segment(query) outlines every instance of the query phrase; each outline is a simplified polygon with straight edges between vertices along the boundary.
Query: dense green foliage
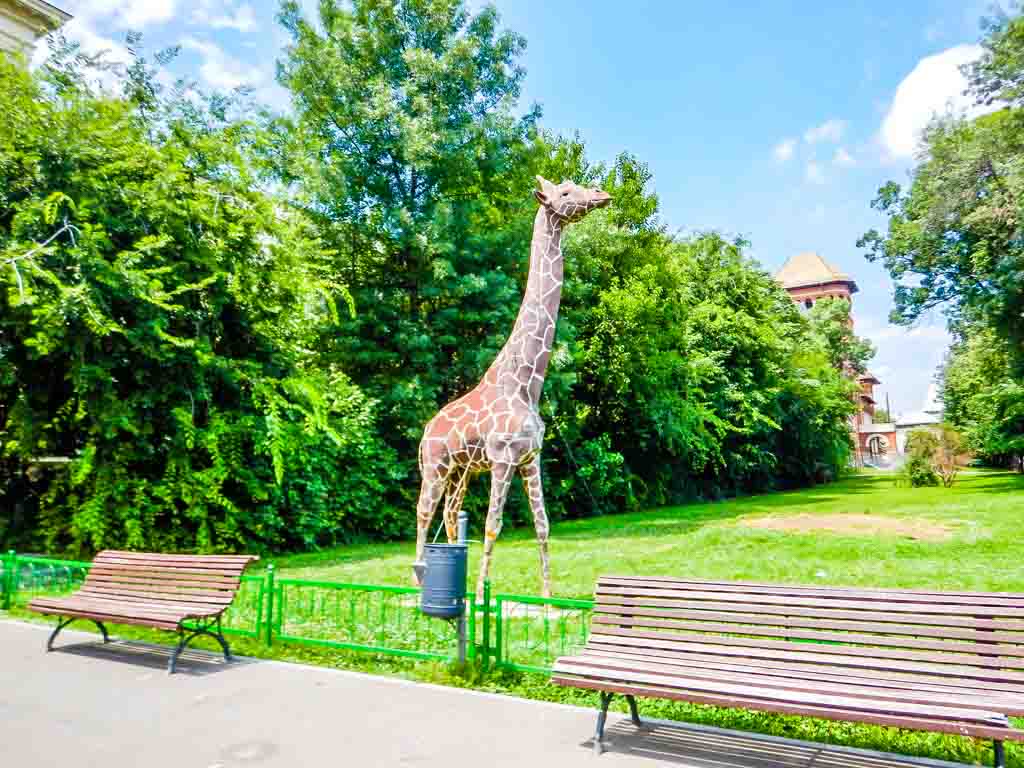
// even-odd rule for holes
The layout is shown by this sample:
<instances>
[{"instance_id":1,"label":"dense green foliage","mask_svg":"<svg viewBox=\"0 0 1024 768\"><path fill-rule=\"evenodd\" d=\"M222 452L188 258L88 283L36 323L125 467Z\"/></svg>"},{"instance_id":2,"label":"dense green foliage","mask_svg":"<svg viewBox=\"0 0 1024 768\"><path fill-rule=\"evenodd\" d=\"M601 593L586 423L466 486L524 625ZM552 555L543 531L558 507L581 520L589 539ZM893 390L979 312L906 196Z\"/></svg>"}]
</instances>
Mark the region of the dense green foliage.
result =
<instances>
[{"instance_id":1,"label":"dense green foliage","mask_svg":"<svg viewBox=\"0 0 1024 768\"><path fill-rule=\"evenodd\" d=\"M254 184L243 155L251 127L226 120L218 106L158 114L134 99L96 98L75 81L47 75L37 80L0 60L0 260L0 381L1 505L13 513L7 538L50 550L88 551L104 546L219 549L303 547L343 540L370 525L388 531L377 496L381 481L365 462L387 463L391 455L374 435L370 403L340 373L309 368L300 353L304 324L324 310L319 245L307 224L298 216L282 216ZM75 458L71 467L39 463L39 457Z\"/></svg>"},{"instance_id":2,"label":"dense green foliage","mask_svg":"<svg viewBox=\"0 0 1024 768\"><path fill-rule=\"evenodd\" d=\"M981 458L995 465L1013 467L1024 472L1024 382L1012 374L1006 342L987 329L980 329L966 336L951 349L942 372L942 395L947 419L963 429L969 448Z\"/></svg>"},{"instance_id":3,"label":"dense green foliage","mask_svg":"<svg viewBox=\"0 0 1024 768\"><path fill-rule=\"evenodd\" d=\"M871 349L849 332L848 303L825 303L806 318L743 248L712 233L681 239L667 234L647 166L628 154L607 165L588 160L584 143L542 133L538 109L517 113L523 39L501 29L492 8L471 15L460 0L325 1L316 24L304 18L297 3L285 3L279 18L291 38L278 72L294 103L287 116L263 116L238 95L203 98L183 83L166 93L143 60L121 74L122 96L93 92L86 84L92 63L65 48L34 76L5 65L0 91L0 133L0 446L3 477L1 538L27 548L83 552L105 546L222 550L306 549L358 538L394 538L413 529L419 432L438 407L473 385L502 345L522 297L535 204L531 192L535 173L604 187L615 204L569 229L564 243L567 283L542 414L549 426L544 468L549 510L554 518L616 512L636 506L810 484L836 475L848 463L852 385L842 372L862 367ZM517 488L508 507L511 522L525 513ZM478 511L487 491L479 482L466 502ZM67 457L68 466L38 461L45 456Z\"/></svg>"},{"instance_id":4,"label":"dense green foliage","mask_svg":"<svg viewBox=\"0 0 1024 768\"><path fill-rule=\"evenodd\" d=\"M1019 160L1024 152L1024 20L1017 7L1013 16L1000 12L987 23L981 59L964 68L977 103L998 107L998 111L974 119L948 118L934 121L924 134L924 150L906 191L892 181L881 188L873 205L889 217L888 233L868 232L858 243L868 249L868 258L882 260L896 284L893 321L911 324L934 307L943 307L957 339L941 372L946 418L964 433L969 447L984 459L997 464L1024 467L1024 247L1020 224L1024 203L1024 170Z\"/></svg>"}]
</instances>

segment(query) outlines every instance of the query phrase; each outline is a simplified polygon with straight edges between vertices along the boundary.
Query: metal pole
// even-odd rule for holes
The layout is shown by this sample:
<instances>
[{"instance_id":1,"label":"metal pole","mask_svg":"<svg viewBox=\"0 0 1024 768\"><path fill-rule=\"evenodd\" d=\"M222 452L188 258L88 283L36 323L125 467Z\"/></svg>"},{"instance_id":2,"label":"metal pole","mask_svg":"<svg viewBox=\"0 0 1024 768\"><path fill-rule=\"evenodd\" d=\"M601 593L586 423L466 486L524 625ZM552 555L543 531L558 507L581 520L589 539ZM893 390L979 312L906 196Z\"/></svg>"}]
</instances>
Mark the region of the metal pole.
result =
<instances>
[{"instance_id":1,"label":"metal pole","mask_svg":"<svg viewBox=\"0 0 1024 768\"><path fill-rule=\"evenodd\" d=\"M466 661L467 649L467 626L465 606L457 622L458 642L458 661L460 665L464 665ZM467 544L468 518L466 511L460 510L457 520L457 543L462 544ZM465 585L463 585L463 592L465 592ZM474 609L471 602L471 610Z\"/></svg>"},{"instance_id":2,"label":"metal pole","mask_svg":"<svg viewBox=\"0 0 1024 768\"><path fill-rule=\"evenodd\" d=\"M267 597L266 610L265 642L268 647L272 646L273 638L274 606L275 583L274 564L268 564L265 579L266 599Z\"/></svg>"},{"instance_id":3,"label":"metal pole","mask_svg":"<svg viewBox=\"0 0 1024 768\"><path fill-rule=\"evenodd\" d=\"M0 580L0 590L2 590L2 607L6 610L10 609L13 599L13 594L17 586L17 555L13 549L8 552L4 569L2 582Z\"/></svg>"}]
</instances>

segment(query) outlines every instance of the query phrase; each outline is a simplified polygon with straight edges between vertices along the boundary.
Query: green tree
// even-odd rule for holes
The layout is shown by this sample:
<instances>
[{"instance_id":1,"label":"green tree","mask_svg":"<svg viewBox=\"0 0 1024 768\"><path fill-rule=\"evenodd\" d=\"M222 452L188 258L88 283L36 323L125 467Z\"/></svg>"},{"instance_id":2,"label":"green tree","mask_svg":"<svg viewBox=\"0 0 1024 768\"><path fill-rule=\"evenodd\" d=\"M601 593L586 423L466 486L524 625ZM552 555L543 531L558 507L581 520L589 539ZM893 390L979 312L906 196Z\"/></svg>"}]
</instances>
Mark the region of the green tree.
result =
<instances>
[{"instance_id":1,"label":"green tree","mask_svg":"<svg viewBox=\"0 0 1024 768\"><path fill-rule=\"evenodd\" d=\"M370 517L386 532L385 477L365 472L367 458L388 458L373 430L372 403L338 370L311 370L304 352L309 327L335 311L325 296L339 295L317 238L302 215L282 212L260 189L247 153L255 138L253 125L230 117L232 100L165 100L143 60L124 73L125 98L93 94L86 85L90 63L66 46L35 77L0 59L0 252L0 472L6 475L1 506L20 505L18 521L0 535L25 547L84 553L106 546L213 551L310 546L355 535ZM73 459L69 469L51 469L37 458L56 455Z\"/></svg>"},{"instance_id":2,"label":"green tree","mask_svg":"<svg viewBox=\"0 0 1024 768\"><path fill-rule=\"evenodd\" d=\"M985 35L981 43L983 53L978 59L964 67L971 90L978 98L979 102L988 105L997 104L1010 104L1019 107L1024 99L1024 20L1020 15L1021 6L1019 2L1011 2L1009 13L996 4L991 7L993 15L982 19L982 25Z\"/></svg>"},{"instance_id":3,"label":"green tree","mask_svg":"<svg viewBox=\"0 0 1024 768\"><path fill-rule=\"evenodd\" d=\"M867 362L875 355L875 349L869 340L859 337L854 333L850 301L839 298L827 298L816 301L807 315L812 338L819 347L824 350L835 369L861 374L867 371Z\"/></svg>"},{"instance_id":4,"label":"green tree","mask_svg":"<svg viewBox=\"0 0 1024 768\"><path fill-rule=\"evenodd\" d=\"M320 4L319 24L304 18L297 2L285 2L279 18L292 38L279 69L279 79L292 93L295 117L277 122L269 155L281 179L296 192L292 204L307 212L334 253L333 264L347 282L359 312L324 327L318 347L323 362L340 365L380 400L385 432L412 472L420 430L439 404L470 388L503 342L518 306L534 207L529 158L539 151L534 139L535 110L518 117L512 112L524 73L516 61L526 44L520 36L499 29L496 11L489 7L473 15L457 0L358 0L350 5L329 0Z\"/></svg>"},{"instance_id":5,"label":"green tree","mask_svg":"<svg viewBox=\"0 0 1024 768\"><path fill-rule=\"evenodd\" d=\"M974 329L952 347L941 371L942 398L947 419L963 431L969 448L984 460L995 465L1012 466L1024 472L1024 385L1012 376L1006 342L996 336L989 328Z\"/></svg>"},{"instance_id":6,"label":"green tree","mask_svg":"<svg viewBox=\"0 0 1024 768\"><path fill-rule=\"evenodd\" d=\"M1019 159L1024 151L1024 112L1019 105L1024 79L1024 17L1001 14L987 25L982 59L966 68L972 93L980 103L1007 105L995 113L973 119L947 118L934 121L923 135L924 147L907 191L892 181L882 187L871 205L890 218L886 235L870 230L857 243L867 250L868 260L881 260L895 283L893 322L910 324L935 307L944 307L953 327L986 325L1007 340L1016 377L1024 374L1024 253L1018 225L1024 188L1024 177Z\"/></svg>"}]
</instances>

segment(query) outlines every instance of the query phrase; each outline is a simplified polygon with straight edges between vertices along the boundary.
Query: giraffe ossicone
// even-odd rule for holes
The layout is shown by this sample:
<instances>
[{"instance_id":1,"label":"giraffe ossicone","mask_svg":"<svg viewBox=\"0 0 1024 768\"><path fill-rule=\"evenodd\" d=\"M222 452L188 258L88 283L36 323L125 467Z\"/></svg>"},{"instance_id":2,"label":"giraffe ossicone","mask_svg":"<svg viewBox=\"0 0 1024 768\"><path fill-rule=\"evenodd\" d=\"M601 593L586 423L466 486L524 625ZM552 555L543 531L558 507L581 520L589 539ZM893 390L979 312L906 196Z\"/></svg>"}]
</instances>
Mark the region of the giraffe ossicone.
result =
<instances>
[{"instance_id":1,"label":"giraffe ossicone","mask_svg":"<svg viewBox=\"0 0 1024 768\"><path fill-rule=\"evenodd\" d=\"M521 307L508 340L480 382L471 391L442 408L426 425L419 449L421 488L417 508L417 537L416 564L422 564L428 530L439 502L444 498L443 517L449 544L457 539L457 519L471 475L487 471L491 473L490 501L485 525L484 548L476 590L479 600L490 568L494 544L500 532L506 496L516 473L522 478L532 512L540 553L543 596L551 595L548 549L549 524L544 505L540 457L545 427L539 413L539 401L554 342L563 281L562 233L566 225L611 202L608 193L565 181L556 185L537 175L535 195L539 205L534 225L527 284ZM414 569L414 583L420 580Z\"/></svg>"}]
</instances>

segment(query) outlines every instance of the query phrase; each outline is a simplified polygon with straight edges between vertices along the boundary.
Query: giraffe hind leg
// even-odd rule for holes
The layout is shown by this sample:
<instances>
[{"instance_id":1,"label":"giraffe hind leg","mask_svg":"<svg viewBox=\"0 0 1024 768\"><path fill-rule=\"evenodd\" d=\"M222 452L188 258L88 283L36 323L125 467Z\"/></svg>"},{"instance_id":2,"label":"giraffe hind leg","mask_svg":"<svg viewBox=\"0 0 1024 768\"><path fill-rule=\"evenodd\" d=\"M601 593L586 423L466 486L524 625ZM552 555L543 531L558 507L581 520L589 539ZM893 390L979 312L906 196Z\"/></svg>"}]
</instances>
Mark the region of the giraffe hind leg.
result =
<instances>
[{"instance_id":1,"label":"giraffe hind leg","mask_svg":"<svg viewBox=\"0 0 1024 768\"><path fill-rule=\"evenodd\" d=\"M491 488L489 508L485 526L484 549L476 590L478 603L483 601L484 584L488 577L493 548L502 526L503 510L514 468L511 463L493 463L491 470Z\"/></svg>"}]
</instances>

